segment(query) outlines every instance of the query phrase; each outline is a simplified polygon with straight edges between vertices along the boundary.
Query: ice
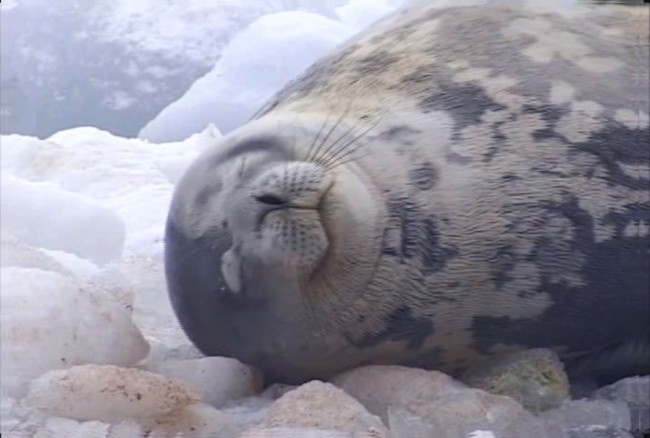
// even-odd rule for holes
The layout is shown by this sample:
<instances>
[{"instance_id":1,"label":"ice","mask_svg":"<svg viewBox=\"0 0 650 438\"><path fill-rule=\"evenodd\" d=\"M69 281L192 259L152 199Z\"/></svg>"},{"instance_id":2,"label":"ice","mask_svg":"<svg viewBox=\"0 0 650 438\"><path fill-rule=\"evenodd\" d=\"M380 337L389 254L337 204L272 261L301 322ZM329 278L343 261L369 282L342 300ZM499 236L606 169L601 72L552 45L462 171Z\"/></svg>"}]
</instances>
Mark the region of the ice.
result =
<instances>
[{"instance_id":1,"label":"ice","mask_svg":"<svg viewBox=\"0 0 650 438\"><path fill-rule=\"evenodd\" d=\"M7 397L3 397L0 401L0 434L4 435L8 433L9 431L20 423L20 420L15 416L13 412L15 404L16 403L14 399Z\"/></svg>"},{"instance_id":2,"label":"ice","mask_svg":"<svg viewBox=\"0 0 650 438\"><path fill-rule=\"evenodd\" d=\"M450 437L464 436L476 430L487 430L496 433L507 433L514 438L522 430L541 427L537 419L511 398L488 393L482 390L469 388L448 376L438 372L399 366L380 366L376 365L357 368L335 377L332 382L343 389L360 402L372 413L379 415L389 424L392 432L398 436L421 438L433 436ZM555 437L552 433L548 433L548 438ZM538 435L542 438L547 438L547 435Z\"/></svg>"},{"instance_id":3,"label":"ice","mask_svg":"<svg viewBox=\"0 0 650 438\"><path fill-rule=\"evenodd\" d=\"M398 436L401 438L447 438L445 433L439 429L436 425L421 418L405 410L399 408L389 407L387 413L388 423L390 431L393 436Z\"/></svg>"},{"instance_id":4,"label":"ice","mask_svg":"<svg viewBox=\"0 0 650 438\"><path fill-rule=\"evenodd\" d=\"M56 417L51 417L46 420L42 428L39 429L34 436L34 438L41 438L60 437L65 436L74 437L77 433L80 427L80 423L72 419Z\"/></svg>"},{"instance_id":5,"label":"ice","mask_svg":"<svg viewBox=\"0 0 650 438\"><path fill-rule=\"evenodd\" d=\"M44 426L37 431L33 438L108 438L110 425L97 421L92 421L80 423L74 420L66 418L52 417L47 420Z\"/></svg>"},{"instance_id":6,"label":"ice","mask_svg":"<svg viewBox=\"0 0 650 438\"><path fill-rule=\"evenodd\" d=\"M49 256L41 250L29 245L6 232L0 232L0 267L15 267L34 268L61 273L65 275L71 275L71 271L66 268L55 259Z\"/></svg>"},{"instance_id":7,"label":"ice","mask_svg":"<svg viewBox=\"0 0 650 438\"><path fill-rule=\"evenodd\" d=\"M221 139L222 135L218 128L214 124L209 124L202 132L195 134L182 143L183 148L177 148L177 154L165 153L153 161L160 171L164 174L171 184L176 184L183 175L192 162L196 159L198 152L203 149L204 145L211 145L216 143ZM188 153L193 147L196 153Z\"/></svg>"},{"instance_id":8,"label":"ice","mask_svg":"<svg viewBox=\"0 0 650 438\"><path fill-rule=\"evenodd\" d=\"M460 437L475 438L491 437L498 438L569 438L568 434L556 425L547 423L532 416L525 415L512 419L508 422L487 427L475 428L471 426L465 428L462 424L447 424L441 423L432 418L425 416L419 416L403 409L390 407L388 411L388 422L392 436L402 438L456 438Z\"/></svg>"},{"instance_id":9,"label":"ice","mask_svg":"<svg viewBox=\"0 0 650 438\"><path fill-rule=\"evenodd\" d=\"M133 294L133 319L146 337L153 338L166 348L175 348L191 343L182 330L173 312L166 290L166 283L162 258L154 258L142 255L131 254L119 261L108 265L93 277L93 281L99 282L112 290L126 291Z\"/></svg>"},{"instance_id":10,"label":"ice","mask_svg":"<svg viewBox=\"0 0 650 438\"><path fill-rule=\"evenodd\" d=\"M164 362L147 368L152 371L185 382L191 388L201 395L203 402L219 408L228 402L257 394L261 391L262 378L260 373L251 367L243 364L235 359L220 357L206 357L204 358Z\"/></svg>"},{"instance_id":11,"label":"ice","mask_svg":"<svg viewBox=\"0 0 650 438\"><path fill-rule=\"evenodd\" d=\"M264 429L252 430L244 433L240 438L354 438L353 435L347 432L306 428L270 428Z\"/></svg>"},{"instance_id":12,"label":"ice","mask_svg":"<svg viewBox=\"0 0 650 438\"><path fill-rule=\"evenodd\" d=\"M126 251L159 256L162 252L162 239L167 211L175 182L202 150L217 141L222 136L213 126L182 143L152 144L135 139L124 139L94 128L78 128L57 133L46 141L23 136L3 136L0 151L0 165L4 174L35 182L46 182L51 183L69 192L74 192L94 200L106 208L111 210L124 222L126 233L124 247Z\"/></svg>"},{"instance_id":13,"label":"ice","mask_svg":"<svg viewBox=\"0 0 650 438\"><path fill-rule=\"evenodd\" d=\"M246 121L282 86L355 32L353 28L316 14L298 11L292 11L267 15L260 18L235 37L224 51L220 60L211 71L193 84L184 96L167 107L140 131L139 137L155 142L179 141L203 129L212 122L225 134Z\"/></svg>"},{"instance_id":14,"label":"ice","mask_svg":"<svg viewBox=\"0 0 650 438\"><path fill-rule=\"evenodd\" d=\"M234 436L229 432L230 426L229 419L223 413L211 406L203 403L193 403L182 408L171 411L165 415L154 418L146 418L141 421L145 428L152 431L148 436L151 437L165 437L177 435L184 436L217 436L227 438Z\"/></svg>"},{"instance_id":15,"label":"ice","mask_svg":"<svg viewBox=\"0 0 650 438\"><path fill-rule=\"evenodd\" d=\"M362 29L368 26L379 19L389 14L396 9L397 4L381 0L351 0L349 3L336 9L337 14L343 23L353 28Z\"/></svg>"},{"instance_id":16,"label":"ice","mask_svg":"<svg viewBox=\"0 0 650 438\"><path fill-rule=\"evenodd\" d=\"M262 423L260 428L289 427L320 428L319 429L347 431L352 433L356 433L370 429L375 429L379 433L387 432L379 417L370 414L359 402L331 384L318 381L311 381L285 394L272 404Z\"/></svg>"},{"instance_id":17,"label":"ice","mask_svg":"<svg viewBox=\"0 0 650 438\"><path fill-rule=\"evenodd\" d=\"M261 424L265 417L273 401L262 395L251 397L234 402L228 407L221 408L221 412L229 418L229 432L232 432L233 437L240 438L242 433L255 428Z\"/></svg>"},{"instance_id":18,"label":"ice","mask_svg":"<svg viewBox=\"0 0 650 438\"><path fill-rule=\"evenodd\" d=\"M608 400L620 400L626 402L629 407L631 415L631 430L645 432L650 430L650 376L636 376L623 379L611 385L599 389L595 394L596 397Z\"/></svg>"},{"instance_id":19,"label":"ice","mask_svg":"<svg viewBox=\"0 0 650 438\"><path fill-rule=\"evenodd\" d=\"M147 436L144 428L132 419L115 424L111 424L95 421L79 422L68 418L56 417L50 417L33 433L13 431L6 436L10 438L26 438L27 436L35 438L142 438Z\"/></svg>"},{"instance_id":20,"label":"ice","mask_svg":"<svg viewBox=\"0 0 650 438\"><path fill-rule=\"evenodd\" d=\"M64 370L49 371L31 382L25 405L53 415L80 420L121 421L132 417L145 418L161 416L200 401L200 397L184 384L157 374L132 368L125 368L112 365L80 365Z\"/></svg>"},{"instance_id":21,"label":"ice","mask_svg":"<svg viewBox=\"0 0 650 438\"><path fill-rule=\"evenodd\" d=\"M498 433L516 423L523 421L531 417L518 403L507 397L495 395L476 389L465 389L458 392L447 394L429 403L412 405L409 410L422 418L426 418L448 434L456 433L459 437L475 430L490 430Z\"/></svg>"},{"instance_id":22,"label":"ice","mask_svg":"<svg viewBox=\"0 0 650 438\"><path fill-rule=\"evenodd\" d=\"M471 432L469 435L470 438L497 438L492 431L489 431L478 430Z\"/></svg>"},{"instance_id":23,"label":"ice","mask_svg":"<svg viewBox=\"0 0 650 438\"><path fill-rule=\"evenodd\" d=\"M614 428L609 428L601 426L590 426L578 428L568 430L568 438L634 438L633 435L626 431Z\"/></svg>"},{"instance_id":24,"label":"ice","mask_svg":"<svg viewBox=\"0 0 650 438\"><path fill-rule=\"evenodd\" d=\"M144 437L145 433L144 429L140 424L133 420L129 419L115 424L112 424L108 434L107 438L137 438Z\"/></svg>"},{"instance_id":25,"label":"ice","mask_svg":"<svg viewBox=\"0 0 650 438\"><path fill-rule=\"evenodd\" d=\"M540 414L540 418L562 425L566 430L583 427L594 426L602 426L627 430L631 429L630 410L627 404L622 401L592 400L583 399L581 400L571 400L566 402L558 408Z\"/></svg>"},{"instance_id":26,"label":"ice","mask_svg":"<svg viewBox=\"0 0 650 438\"><path fill-rule=\"evenodd\" d=\"M60 189L49 183L36 183L22 180L11 175L2 176L0 191L0 220L2 229L22 240L35 246L70 252L89 259L97 263L105 263L121 256L125 238L125 225L116 214L92 199Z\"/></svg>"},{"instance_id":27,"label":"ice","mask_svg":"<svg viewBox=\"0 0 650 438\"><path fill-rule=\"evenodd\" d=\"M129 366L143 359L148 353L149 347L137 327L133 324L128 310L102 287L54 272L35 269L8 267L0 271L0 292L3 304L0 309L2 340L0 344L2 365L2 395L20 396L24 393L29 380L47 371L85 363L113 364Z\"/></svg>"},{"instance_id":28,"label":"ice","mask_svg":"<svg viewBox=\"0 0 650 438\"><path fill-rule=\"evenodd\" d=\"M383 365L371 365L357 368L341 374L332 379L332 383L339 387L359 401L372 413L379 416L387 422L387 413L389 406L396 406L409 407L413 405L429 403L446 394L457 392L465 388L463 384L454 380L445 374L438 372L400 366Z\"/></svg>"}]
</instances>

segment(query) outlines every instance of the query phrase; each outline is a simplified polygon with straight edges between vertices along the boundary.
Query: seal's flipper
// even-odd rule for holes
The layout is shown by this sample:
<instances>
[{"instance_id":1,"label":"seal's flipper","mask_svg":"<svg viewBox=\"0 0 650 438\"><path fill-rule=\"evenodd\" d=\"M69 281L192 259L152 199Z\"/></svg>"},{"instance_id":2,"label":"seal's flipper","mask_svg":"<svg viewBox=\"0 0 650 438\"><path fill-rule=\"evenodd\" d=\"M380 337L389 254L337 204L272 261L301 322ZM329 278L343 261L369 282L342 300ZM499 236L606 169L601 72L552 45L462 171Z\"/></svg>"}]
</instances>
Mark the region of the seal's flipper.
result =
<instances>
[{"instance_id":1,"label":"seal's flipper","mask_svg":"<svg viewBox=\"0 0 650 438\"><path fill-rule=\"evenodd\" d=\"M582 380L588 377L594 380L597 386L603 386L617 381L623 378L634 375L650 375L650 339L636 339L615 344L588 355L566 361L567 371L571 379Z\"/></svg>"}]
</instances>

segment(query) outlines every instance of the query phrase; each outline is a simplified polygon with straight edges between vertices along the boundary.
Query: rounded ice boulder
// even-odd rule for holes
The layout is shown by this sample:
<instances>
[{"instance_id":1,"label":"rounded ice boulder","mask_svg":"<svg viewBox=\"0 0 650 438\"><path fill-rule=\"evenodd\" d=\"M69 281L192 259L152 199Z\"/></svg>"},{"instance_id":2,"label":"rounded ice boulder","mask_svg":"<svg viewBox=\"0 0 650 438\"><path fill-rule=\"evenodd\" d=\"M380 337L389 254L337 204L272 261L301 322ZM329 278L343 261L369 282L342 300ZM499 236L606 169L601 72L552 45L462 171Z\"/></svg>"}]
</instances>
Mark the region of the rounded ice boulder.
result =
<instances>
[{"instance_id":1,"label":"rounded ice boulder","mask_svg":"<svg viewBox=\"0 0 650 438\"><path fill-rule=\"evenodd\" d=\"M95 420L113 422L130 418L146 418L160 416L183 408L200 401L200 397L184 384L157 374L133 368L126 368L110 365L82 365L63 370L50 371L31 382L29 391L24 405L42 410L51 415L81 420Z\"/></svg>"},{"instance_id":2,"label":"rounded ice boulder","mask_svg":"<svg viewBox=\"0 0 650 438\"><path fill-rule=\"evenodd\" d=\"M23 395L30 380L48 371L89 363L130 366L145 358L149 351L149 345L131 319L128 309L101 287L55 272L36 269L9 267L0 269L1 319L1 380L3 396L19 397Z\"/></svg>"}]
</instances>

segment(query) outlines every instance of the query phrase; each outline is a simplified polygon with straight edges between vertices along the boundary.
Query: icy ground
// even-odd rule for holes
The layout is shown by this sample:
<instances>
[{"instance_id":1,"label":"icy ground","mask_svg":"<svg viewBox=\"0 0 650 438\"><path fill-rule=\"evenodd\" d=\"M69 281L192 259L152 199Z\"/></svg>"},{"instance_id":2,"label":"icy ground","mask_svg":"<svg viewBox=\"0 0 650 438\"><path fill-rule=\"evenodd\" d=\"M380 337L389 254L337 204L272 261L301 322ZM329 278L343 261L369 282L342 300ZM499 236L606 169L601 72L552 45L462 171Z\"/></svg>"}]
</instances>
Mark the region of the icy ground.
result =
<instances>
[{"instance_id":1,"label":"icy ground","mask_svg":"<svg viewBox=\"0 0 650 438\"><path fill-rule=\"evenodd\" d=\"M261 102L316 58L397 5L397 1L356 0L329 13L281 12L263 16L234 38L212 70L143 130L142 136L162 143L119 137L93 127L63 130L43 140L28 136L6 135L0 138L0 209L1 428L3 437L111 438L186 436L269 438L447 438L547 438L630 437L628 431L649 428L650 379L632 378L590 394L590 400L569 400L569 386L558 362L549 352L535 351L514 358L491 371L467 376L470 387L439 373L392 366L363 367L343 374L328 382L310 382L297 388L278 385L263 390L260 372L231 358L203 358L182 333L172 313L165 290L162 260L163 227L173 187L189 164L202 150L218 142L222 132L243 123ZM140 27L153 2L117 2L122 20L112 20L112 34L153 51L175 40L156 39L150 29ZM207 14L209 1L192 0L184 13ZM158 20L178 13L171 2L164 2ZM208 49L196 42L186 56L202 58ZM290 3L296 2L261 2L274 12ZM245 74L266 67L270 68L262 78ZM3 7L19 11L18 2L3 2ZM273 64L275 51L284 58L282 65ZM170 26L171 37L186 30Z\"/></svg>"}]
</instances>

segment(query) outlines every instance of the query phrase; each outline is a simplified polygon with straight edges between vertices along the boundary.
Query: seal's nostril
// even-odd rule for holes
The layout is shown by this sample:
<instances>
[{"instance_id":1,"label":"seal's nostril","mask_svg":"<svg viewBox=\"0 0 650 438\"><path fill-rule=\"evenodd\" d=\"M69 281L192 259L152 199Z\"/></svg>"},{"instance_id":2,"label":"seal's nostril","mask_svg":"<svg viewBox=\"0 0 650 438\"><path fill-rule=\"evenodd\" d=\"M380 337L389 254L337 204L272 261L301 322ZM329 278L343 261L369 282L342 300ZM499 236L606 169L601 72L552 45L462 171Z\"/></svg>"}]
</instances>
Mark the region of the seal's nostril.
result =
<instances>
[{"instance_id":1,"label":"seal's nostril","mask_svg":"<svg viewBox=\"0 0 650 438\"><path fill-rule=\"evenodd\" d=\"M270 194L266 194L259 196L255 196L255 199L260 202L265 204L272 205L282 205L286 203L284 200L274 195Z\"/></svg>"}]
</instances>

